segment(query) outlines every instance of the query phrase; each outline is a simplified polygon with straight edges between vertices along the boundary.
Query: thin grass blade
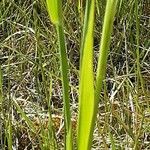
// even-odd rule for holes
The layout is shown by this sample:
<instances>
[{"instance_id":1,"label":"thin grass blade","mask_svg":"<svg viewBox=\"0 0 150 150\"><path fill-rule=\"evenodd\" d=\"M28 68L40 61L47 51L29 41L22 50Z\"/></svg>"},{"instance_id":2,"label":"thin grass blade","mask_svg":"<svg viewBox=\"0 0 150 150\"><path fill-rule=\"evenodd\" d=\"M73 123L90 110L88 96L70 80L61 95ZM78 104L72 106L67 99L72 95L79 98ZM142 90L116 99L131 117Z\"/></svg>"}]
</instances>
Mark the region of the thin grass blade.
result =
<instances>
[{"instance_id":1,"label":"thin grass blade","mask_svg":"<svg viewBox=\"0 0 150 150\"><path fill-rule=\"evenodd\" d=\"M32 130L35 134L36 130L33 123L32 122L29 118L28 116L27 118L27 116L24 111L23 111L15 100L13 100L13 104L16 109L18 112L19 114L20 112L21 117L24 119L28 126L31 130L31 132Z\"/></svg>"},{"instance_id":2,"label":"thin grass blade","mask_svg":"<svg viewBox=\"0 0 150 150\"><path fill-rule=\"evenodd\" d=\"M62 21L63 16L62 15L62 1L60 0L55 0L58 2L54 2L54 0L47 0L48 11L52 22L55 24L57 30L59 46L60 60L61 71L62 79L63 95L64 107L65 125L65 149L68 150L72 150L73 148L72 135L71 114L70 107L69 90L69 86L68 73L69 68L67 56L66 51L65 39L64 34L64 29Z\"/></svg>"},{"instance_id":3,"label":"thin grass blade","mask_svg":"<svg viewBox=\"0 0 150 150\"><path fill-rule=\"evenodd\" d=\"M48 0L46 1L47 3L47 9L50 16L51 20L54 24L59 24L61 19L60 16L59 12L61 8L60 3L61 0Z\"/></svg>"},{"instance_id":4,"label":"thin grass blade","mask_svg":"<svg viewBox=\"0 0 150 150\"><path fill-rule=\"evenodd\" d=\"M117 2L119 0L107 0L107 3L105 12L103 28L101 41L100 44L100 55L98 60L98 64L96 78L96 94L95 92L96 104L97 102L96 106L98 105L100 94L102 87L102 82L105 76L107 64L108 53L110 44L112 30L113 26L114 18L116 10ZM96 108L95 110L97 110Z\"/></svg>"},{"instance_id":5,"label":"thin grass blade","mask_svg":"<svg viewBox=\"0 0 150 150\"><path fill-rule=\"evenodd\" d=\"M91 148L92 140L92 134L91 129L93 124L92 121L94 110L94 83L93 64L93 38L94 18L94 14L95 4L94 0L89 0L91 1L87 1L86 9L86 13L85 18L84 25L83 38L81 50L82 54L80 69L80 76L79 103L79 107L78 126L78 138L77 142L78 150L88 150Z\"/></svg>"},{"instance_id":6,"label":"thin grass blade","mask_svg":"<svg viewBox=\"0 0 150 150\"><path fill-rule=\"evenodd\" d=\"M1 67L0 65L0 111L1 113L2 105L2 96L3 98L2 94L3 96L2 88L2 84L3 80Z\"/></svg>"}]
</instances>

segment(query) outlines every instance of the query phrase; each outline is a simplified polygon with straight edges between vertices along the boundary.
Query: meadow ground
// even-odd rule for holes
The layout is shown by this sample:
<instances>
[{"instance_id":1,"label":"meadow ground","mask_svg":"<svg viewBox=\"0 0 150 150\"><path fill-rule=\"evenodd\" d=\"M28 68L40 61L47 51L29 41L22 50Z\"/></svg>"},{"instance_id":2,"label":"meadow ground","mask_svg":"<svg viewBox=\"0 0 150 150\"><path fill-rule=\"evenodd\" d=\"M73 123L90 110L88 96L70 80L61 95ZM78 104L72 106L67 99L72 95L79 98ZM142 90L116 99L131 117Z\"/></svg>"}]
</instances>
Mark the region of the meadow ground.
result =
<instances>
[{"instance_id":1,"label":"meadow ground","mask_svg":"<svg viewBox=\"0 0 150 150\"><path fill-rule=\"evenodd\" d=\"M56 31L49 19L44 0L30 0L26 1L12 0L4 0L0 2L0 65L1 69L0 78L0 149L10 149L10 145L19 150L30 149L49 149L49 145L55 143L57 149L63 149L64 144L63 140L64 132L63 108L59 56ZM103 88L101 96L94 135L92 148L96 150L105 149L116 149L120 150L125 149L146 150L150 149L150 4L149 0L141 1L138 2L138 14L136 14L135 4L135 0L120 1L116 13L111 41L111 47L109 53L106 78L103 82ZM63 1L63 12L68 59L70 68L70 74L69 78L70 84L70 93L72 118L74 133L74 137L76 137L75 133L76 127L78 100L79 66L79 53L82 29L82 16L77 9L77 5L73 2L69 4ZM94 38L94 72L96 71L98 54L99 54L99 47L106 1L101 0L97 0L95 21ZM52 117L49 119L49 111ZM85 7L83 6L83 12Z\"/></svg>"}]
</instances>

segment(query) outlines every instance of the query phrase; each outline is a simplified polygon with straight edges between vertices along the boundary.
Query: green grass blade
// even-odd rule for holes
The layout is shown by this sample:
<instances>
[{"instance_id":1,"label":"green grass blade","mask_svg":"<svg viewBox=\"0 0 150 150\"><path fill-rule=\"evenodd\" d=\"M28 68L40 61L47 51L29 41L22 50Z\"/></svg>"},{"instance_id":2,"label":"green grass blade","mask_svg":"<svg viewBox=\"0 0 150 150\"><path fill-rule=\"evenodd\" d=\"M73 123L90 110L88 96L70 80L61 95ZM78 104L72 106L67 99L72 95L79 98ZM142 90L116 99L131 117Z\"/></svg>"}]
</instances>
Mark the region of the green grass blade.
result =
<instances>
[{"instance_id":1,"label":"green grass blade","mask_svg":"<svg viewBox=\"0 0 150 150\"><path fill-rule=\"evenodd\" d=\"M109 136L110 136L111 148L112 150L116 150L115 141L112 134L111 133L110 131Z\"/></svg>"},{"instance_id":2,"label":"green grass blade","mask_svg":"<svg viewBox=\"0 0 150 150\"><path fill-rule=\"evenodd\" d=\"M11 150L13 149L12 134L13 136L12 129L12 124L11 119L11 115L8 116L7 125L6 133L8 144L8 149Z\"/></svg>"},{"instance_id":3,"label":"green grass blade","mask_svg":"<svg viewBox=\"0 0 150 150\"><path fill-rule=\"evenodd\" d=\"M1 111L2 107L1 109L2 105L2 98L3 97L2 94L3 96L2 92L3 94L2 89L2 81L3 83L2 79L3 81L2 77L2 73L1 66L0 67L0 113Z\"/></svg>"},{"instance_id":4,"label":"green grass blade","mask_svg":"<svg viewBox=\"0 0 150 150\"><path fill-rule=\"evenodd\" d=\"M69 91L69 87L68 72L69 66L68 66L66 50L64 35L63 27L59 25L58 24L57 29L59 44L60 56L61 70L62 78L63 94L64 106L65 120L66 136L66 149L71 150L70 147L72 147L70 144L72 143L72 139L70 134L72 134L71 130L70 132L71 126L71 117L70 106ZM68 148L67 149L67 145L70 145Z\"/></svg>"},{"instance_id":5,"label":"green grass blade","mask_svg":"<svg viewBox=\"0 0 150 150\"><path fill-rule=\"evenodd\" d=\"M89 11L88 6L89 8L89 3L87 0L86 5L86 7L84 21L83 30L81 43L80 54L80 67L81 69L83 55L84 51L85 38L87 30L87 25L89 17ZM80 0L79 3L81 3Z\"/></svg>"},{"instance_id":6,"label":"green grass blade","mask_svg":"<svg viewBox=\"0 0 150 150\"><path fill-rule=\"evenodd\" d=\"M62 0L49 0L45 1L47 2L47 9L50 16L51 20L54 24L60 24L61 18L59 12L61 8L60 1Z\"/></svg>"},{"instance_id":7,"label":"green grass blade","mask_svg":"<svg viewBox=\"0 0 150 150\"><path fill-rule=\"evenodd\" d=\"M0 65L0 143L2 143L1 140L3 136L4 136L2 131L3 127L3 122L5 121L1 118L3 118L3 112L4 114L3 110L3 106L2 108L3 104L2 106L3 100L3 91L2 87L3 81L3 77L1 67ZM0 148L4 149L3 148L3 146L5 145L1 144Z\"/></svg>"},{"instance_id":8,"label":"green grass blade","mask_svg":"<svg viewBox=\"0 0 150 150\"><path fill-rule=\"evenodd\" d=\"M78 150L87 150L91 148L92 140L92 134L91 129L93 124L92 121L94 110L94 83L93 64L93 38L94 18L94 8L95 3L94 0L90 0L92 1L87 1L86 10L85 20L84 25L84 30L86 31L82 32L86 35L83 35L83 44L81 48L82 54L82 58L80 68L81 71L80 76L80 85L79 94L80 92L79 99L79 107L78 126L78 137L77 142Z\"/></svg>"},{"instance_id":9,"label":"green grass blade","mask_svg":"<svg viewBox=\"0 0 150 150\"><path fill-rule=\"evenodd\" d=\"M36 130L33 123L32 122L29 118L30 117L26 117L28 116L24 113L26 112L23 112L23 111L15 100L13 100L13 104L15 107L18 113L20 113L21 116L25 121L28 126L31 130L31 131L35 133L36 131Z\"/></svg>"},{"instance_id":10,"label":"green grass blade","mask_svg":"<svg viewBox=\"0 0 150 150\"><path fill-rule=\"evenodd\" d=\"M48 11L52 21L55 25L57 30L59 45L60 60L61 68L62 81L63 91L64 110L65 122L65 131L66 129L65 136L65 149L70 150L72 149L72 136L71 119L70 105L69 92L69 88L68 71L69 69L67 56L66 51L65 39L64 34L64 29L62 21L62 12L61 8L62 4L61 5L62 1L61 0L57 0L57 3L52 0L47 0Z\"/></svg>"},{"instance_id":11,"label":"green grass blade","mask_svg":"<svg viewBox=\"0 0 150 150\"><path fill-rule=\"evenodd\" d=\"M105 76L106 70L107 61L109 46L110 46L111 34L112 31L114 18L116 10L117 2L119 0L108 0L106 6L105 14L104 18L104 22L103 27L102 36L100 44L100 55L98 60L98 64L96 78L95 101L95 109L94 107L95 112L95 116L93 116L93 123L94 123L96 119L96 115L98 110L98 106L100 95L100 94L102 87L102 82ZM114 145L113 144L113 149L115 149ZM93 128L92 130L94 130ZM112 141L112 138L111 139Z\"/></svg>"},{"instance_id":12,"label":"green grass blade","mask_svg":"<svg viewBox=\"0 0 150 150\"><path fill-rule=\"evenodd\" d=\"M105 13L103 28L101 41L100 44L100 54L98 62L97 72L96 79L96 102L98 103L99 98L102 86L102 82L105 76L107 62L108 52L110 44L112 30L114 18L116 10L117 2L119 0L108 0L107 3Z\"/></svg>"}]
</instances>

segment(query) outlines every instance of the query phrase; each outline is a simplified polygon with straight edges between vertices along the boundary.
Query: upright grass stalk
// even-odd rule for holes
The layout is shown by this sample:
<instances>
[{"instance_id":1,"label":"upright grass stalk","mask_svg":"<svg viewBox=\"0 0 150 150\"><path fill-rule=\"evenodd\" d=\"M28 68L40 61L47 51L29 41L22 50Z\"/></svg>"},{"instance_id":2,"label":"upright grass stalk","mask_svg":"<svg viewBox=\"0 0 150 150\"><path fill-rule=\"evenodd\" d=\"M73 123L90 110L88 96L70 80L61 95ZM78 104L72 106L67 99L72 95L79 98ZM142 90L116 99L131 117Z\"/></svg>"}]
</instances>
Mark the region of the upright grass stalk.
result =
<instances>
[{"instance_id":1,"label":"upright grass stalk","mask_svg":"<svg viewBox=\"0 0 150 150\"><path fill-rule=\"evenodd\" d=\"M8 149L11 150L14 148L11 146L13 146L12 137L13 133L12 132L12 120L11 122L12 118L11 114L9 114L7 118L7 124L6 122L7 129L5 133L7 137L8 143Z\"/></svg>"},{"instance_id":2,"label":"upright grass stalk","mask_svg":"<svg viewBox=\"0 0 150 150\"><path fill-rule=\"evenodd\" d=\"M136 42L137 46L136 51L136 64L137 68L136 66L137 78L137 89L138 87L137 91L138 91L140 87L139 83L140 84L139 80L140 81L141 81L142 84L142 78L140 66L140 56L139 47L140 29L139 31L140 26L139 17L138 4L138 0L135 0L135 7L136 21ZM142 89L143 90L144 92L144 89ZM141 87L143 88L143 86Z\"/></svg>"},{"instance_id":3,"label":"upright grass stalk","mask_svg":"<svg viewBox=\"0 0 150 150\"><path fill-rule=\"evenodd\" d=\"M95 112L93 118L93 123L92 127L93 127L91 130L93 131L94 130L94 124L96 119L96 115L98 110L98 106L99 102L100 94L102 87L102 82L105 77L107 65L107 61L109 48L110 47L111 35L113 27L114 18L116 10L118 0L107 0L107 2L105 12L103 27L101 40L100 43L100 53L98 61L98 65L97 69L96 78L95 97L95 105L94 110Z\"/></svg>"},{"instance_id":4,"label":"upright grass stalk","mask_svg":"<svg viewBox=\"0 0 150 150\"><path fill-rule=\"evenodd\" d=\"M1 65L0 68L0 113L2 110L2 102L3 99L2 96L3 98L2 94L3 96L2 92L3 94L2 89L2 85L3 79L2 78L2 74Z\"/></svg>"},{"instance_id":5,"label":"upright grass stalk","mask_svg":"<svg viewBox=\"0 0 150 150\"><path fill-rule=\"evenodd\" d=\"M10 79L9 77L8 88L8 104L6 114L6 122L4 123L5 125L6 131L5 129L5 134L7 138L8 148L10 150L14 149L13 148L13 147L12 134L13 136L12 129L12 102L10 96ZM11 55L9 55L8 60L8 75L10 78L10 65Z\"/></svg>"},{"instance_id":6,"label":"upright grass stalk","mask_svg":"<svg viewBox=\"0 0 150 150\"><path fill-rule=\"evenodd\" d=\"M97 74L96 79L96 88L94 92L94 87L93 60L93 34L94 18L94 14L95 4L94 0L89 1L87 0L85 18L83 36L81 48L81 58L80 63L81 61L80 70L81 68L80 77L80 88L79 93L80 91L79 102L79 110L78 131L78 141L77 139L78 150L91 150L92 140L96 116L98 108L98 105L100 94L102 87L102 82L105 76L107 60L109 47L114 18L117 4L117 0L108 0L105 13L104 22L101 41L100 44L100 54L98 62Z\"/></svg>"},{"instance_id":7,"label":"upright grass stalk","mask_svg":"<svg viewBox=\"0 0 150 150\"><path fill-rule=\"evenodd\" d=\"M0 68L0 148L3 149L3 145L2 138L3 134L2 131L3 133L2 128L3 120L2 122L3 112L2 104L3 100L3 96L2 85L3 79L2 78L2 74L1 65Z\"/></svg>"},{"instance_id":8,"label":"upright grass stalk","mask_svg":"<svg viewBox=\"0 0 150 150\"><path fill-rule=\"evenodd\" d=\"M83 22L83 4L84 0L78 0L78 10L81 22L82 24Z\"/></svg>"},{"instance_id":9,"label":"upright grass stalk","mask_svg":"<svg viewBox=\"0 0 150 150\"><path fill-rule=\"evenodd\" d=\"M107 64L108 53L111 39L111 35L112 31L114 18L116 10L117 2L119 0L107 0L106 10L105 11L104 22L103 27L101 40L100 45L100 55L99 55L97 71L96 78L96 90L95 94L96 102L96 107L99 100L100 93L102 88L102 82L105 76Z\"/></svg>"},{"instance_id":10,"label":"upright grass stalk","mask_svg":"<svg viewBox=\"0 0 150 150\"><path fill-rule=\"evenodd\" d=\"M71 122L71 116L70 107L69 92L69 88L68 71L69 67L68 64L66 50L64 34L63 22L62 17L62 1L60 0L47 0L47 6L48 12L50 16L51 20L54 24L56 27L58 36L59 46L60 57L61 69L62 80L63 92L64 109L65 119L65 149L67 150L71 150L72 148L72 139Z\"/></svg>"},{"instance_id":11,"label":"upright grass stalk","mask_svg":"<svg viewBox=\"0 0 150 150\"><path fill-rule=\"evenodd\" d=\"M77 144L78 150L87 150L91 148L92 140L92 134L91 129L92 121L94 110L94 83L93 64L93 37L94 19L95 1L93 0L87 0L86 3L86 10L84 24L84 28L81 48L80 71L80 77L79 96L79 108L78 125Z\"/></svg>"},{"instance_id":12,"label":"upright grass stalk","mask_svg":"<svg viewBox=\"0 0 150 150\"><path fill-rule=\"evenodd\" d=\"M141 88L143 93L145 94L145 92L143 80L141 72L140 63L140 49L139 51L140 43L140 20L139 5L140 1L138 0L133 1L135 2L135 7L136 23L136 46L137 44L136 51L136 66L135 70L136 68L137 80L137 84L136 88L137 92L136 100L138 105L139 105L138 102L138 97L140 96L139 93L140 88ZM137 127L135 131L136 133L134 144L134 149L140 149L139 144L139 140L138 140L140 135L143 122L144 118L144 114L143 113L143 118L141 122L141 123L140 127L141 126L137 131ZM137 108L136 111L137 115L139 113ZM138 121L138 116L136 116L137 118ZM142 113L141 111L140 113Z\"/></svg>"},{"instance_id":13,"label":"upright grass stalk","mask_svg":"<svg viewBox=\"0 0 150 150\"><path fill-rule=\"evenodd\" d=\"M140 87L140 83L141 84L142 92L143 92L145 91L144 86L143 80L141 72L140 63L140 49L139 51L140 43L140 20L139 5L138 6L139 1L137 0L135 0L135 10L136 14L135 12L136 16L136 46L137 44L136 51L136 64L137 78L137 85L138 83L137 88L141 88ZM139 89L137 89L138 92Z\"/></svg>"}]
</instances>

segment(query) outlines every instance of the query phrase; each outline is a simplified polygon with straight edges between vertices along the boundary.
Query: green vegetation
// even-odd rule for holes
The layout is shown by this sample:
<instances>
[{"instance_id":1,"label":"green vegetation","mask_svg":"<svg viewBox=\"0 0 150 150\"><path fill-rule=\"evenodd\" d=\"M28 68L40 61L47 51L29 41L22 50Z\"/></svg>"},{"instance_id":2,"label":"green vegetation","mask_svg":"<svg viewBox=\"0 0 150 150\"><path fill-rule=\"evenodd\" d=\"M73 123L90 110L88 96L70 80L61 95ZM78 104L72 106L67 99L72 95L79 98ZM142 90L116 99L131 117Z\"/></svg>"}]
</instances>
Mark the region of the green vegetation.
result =
<instances>
[{"instance_id":1,"label":"green vegetation","mask_svg":"<svg viewBox=\"0 0 150 150\"><path fill-rule=\"evenodd\" d=\"M39 149L44 150L63 149L72 150L70 149L88 150L93 149L97 150L102 149L149 149L150 142L149 138L150 132L150 45L150 13L149 0L142 1L136 0L122 1L124 0L110 0L106 1L100 0L81 0L77 1L69 0L38 0L26 1L4 0L0 2L0 104L0 149L17 149L21 150L26 149Z\"/></svg>"}]
</instances>

